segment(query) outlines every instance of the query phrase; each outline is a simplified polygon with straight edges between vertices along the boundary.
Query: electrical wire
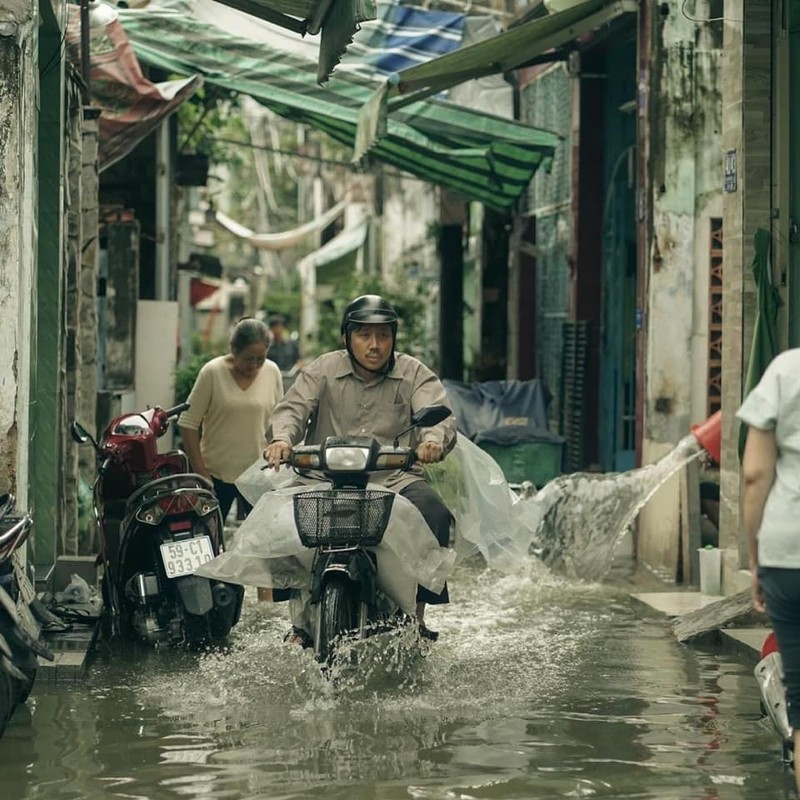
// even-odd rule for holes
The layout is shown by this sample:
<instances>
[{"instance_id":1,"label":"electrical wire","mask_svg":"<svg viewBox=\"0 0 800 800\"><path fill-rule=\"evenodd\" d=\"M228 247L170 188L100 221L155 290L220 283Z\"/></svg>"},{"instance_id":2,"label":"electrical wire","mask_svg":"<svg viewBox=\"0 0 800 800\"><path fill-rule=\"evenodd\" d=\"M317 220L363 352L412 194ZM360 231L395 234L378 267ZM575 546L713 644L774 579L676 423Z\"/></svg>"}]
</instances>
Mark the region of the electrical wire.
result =
<instances>
[{"instance_id":1,"label":"electrical wire","mask_svg":"<svg viewBox=\"0 0 800 800\"><path fill-rule=\"evenodd\" d=\"M725 16L709 18L697 18L689 16L685 10L688 0L683 0L680 9L683 16L689 21L703 23L719 21L724 21L740 23L743 21L741 20L737 20L725 17Z\"/></svg>"},{"instance_id":2,"label":"electrical wire","mask_svg":"<svg viewBox=\"0 0 800 800\"><path fill-rule=\"evenodd\" d=\"M294 157L324 164L354 168L350 162L332 159L328 159L317 156L303 154L296 151L288 150L265 145L259 145L249 142L221 137L215 137L216 141L228 144L237 145L251 149L275 153Z\"/></svg>"}]
</instances>

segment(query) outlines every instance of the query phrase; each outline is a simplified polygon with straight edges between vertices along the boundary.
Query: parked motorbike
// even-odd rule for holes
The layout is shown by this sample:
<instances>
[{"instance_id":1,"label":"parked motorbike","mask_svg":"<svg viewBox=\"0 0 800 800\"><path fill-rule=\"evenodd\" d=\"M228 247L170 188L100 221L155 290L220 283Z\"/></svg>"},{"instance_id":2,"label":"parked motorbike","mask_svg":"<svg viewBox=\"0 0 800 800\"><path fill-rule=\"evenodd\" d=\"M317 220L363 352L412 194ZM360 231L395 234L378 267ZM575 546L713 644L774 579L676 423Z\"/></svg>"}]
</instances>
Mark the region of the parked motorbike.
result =
<instances>
[{"instance_id":1,"label":"parked motorbike","mask_svg":"<svg viewBox=\"0 0 800 800\"><path fill-rule=\"evenodd\" d=\"M346 639L360 639L397 627L398 622L410 621L377 586L378 564L374 548L382 542L397 495L391 491L367 487L371 471L407 469L414 465L417 456L412 449L399 447L399 437L417 427L432 427L451 414L447 406L428 406L412 416L412 424L397 435L392 446L383 446L374 438L366 436L329 437L321 445L301 446L294 449L289 459L292 468L301 475L320 470L331 484L329 488L298 493L293 498L295 523L303 546L315 550L312 572L311 597L314 656L322 665L329 665L334 661L337 644Z\"/></svg>"},{"instance_id":2,"label":"parked motorbike","mask_svg":"<svg viewBox=\"0 0 800 800\"><path fill-rule=\"evenodd\" d=\"M91 443L97 452L98 471L93 490L94 513L101 533L102 595L110 619L112 635L123 634L155 645L168 644L195 646L225 638L240 617L243 595L242 587L193 575L196 568L224 550L222 516L210 480L191 472L187 456L180 449L161 454L157 450L157 439L167 432L170 421L189 407L186 403L164 410L157 406L140 413L123 414L110 422L97 443L78 422L73 423L72 436L79 444Z\"/></svg>"},{"instance_id":3,"label":"parked motorbike","mask_svg":"<svg viewBox=\"0 0 800 800\"><path fill-rule=\"evenodd\" d=\"M762 645L759 661L755 668L754 673L759 686L762 712L769 720L773 729L781 740L782 756L785 763L791 767L793 763L793 742L792 729L789 725L783 680L783 671L781 657L774 632L770 632Z\"/></svg>"},{"instance_id":4,"label":"parked motorbike","mask_svg":"<svg viewBox=\"0 0 800 800\"><path fill-rule=\"evenodd\" d=\"M26 601L22 594L18 569L11 557L26 541L32 527L31 515L27 513L20 516L14 515L14 495L7 493L0 496L0 736L18 704L26 702L33 685L38 667L38 655L52 662L54 656L39 640L38 627L30 614L25 613Z\"/></svg>"}]
</instances>

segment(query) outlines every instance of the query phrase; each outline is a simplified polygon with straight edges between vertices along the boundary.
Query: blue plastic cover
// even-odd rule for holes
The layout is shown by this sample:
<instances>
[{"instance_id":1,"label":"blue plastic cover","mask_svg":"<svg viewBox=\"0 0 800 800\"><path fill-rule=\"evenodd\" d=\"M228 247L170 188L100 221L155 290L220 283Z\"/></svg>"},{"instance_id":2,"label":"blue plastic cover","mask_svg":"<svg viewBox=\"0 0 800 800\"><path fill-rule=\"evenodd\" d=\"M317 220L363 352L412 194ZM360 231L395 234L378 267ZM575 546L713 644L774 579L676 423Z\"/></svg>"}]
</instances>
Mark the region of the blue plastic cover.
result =
<instances>
[{"instance_id":1,"label":"blue plastic cover","mask_svg":"<svg viewBox=\"0 0 800 800\"><path fill-rule=\"evenodd\" d=\"M460 432L477 443L484 441L504 445L511 445L529 442L549 442L564 443L564 438L548 430L547 410L551 399L551 394L545 383L537 378L527 381L509 380L478 382L469 384L451 380L443 381Z\"/></svg>"}]
</instances>

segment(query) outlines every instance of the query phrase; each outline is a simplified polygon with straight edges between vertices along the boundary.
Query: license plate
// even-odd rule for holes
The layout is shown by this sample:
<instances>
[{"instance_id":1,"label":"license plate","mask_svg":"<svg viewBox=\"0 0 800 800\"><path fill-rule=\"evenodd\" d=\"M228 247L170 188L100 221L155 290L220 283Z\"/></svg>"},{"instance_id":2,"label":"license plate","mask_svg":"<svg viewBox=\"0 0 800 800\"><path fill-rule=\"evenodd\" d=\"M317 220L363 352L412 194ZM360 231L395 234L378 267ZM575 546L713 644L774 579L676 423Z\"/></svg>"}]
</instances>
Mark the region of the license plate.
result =
<instances>
[{"instance_id":1,"label":"license plate","mask_svg":"<svg viewBox=\"0 0 800 800\"><path fill-rule=\"evenodd\" d=\"M205 535L190 539L162 544L160 549L167 578L174 578L193 574L198 567L214 558L210 536Z\"/></svg>"}]
</instances>

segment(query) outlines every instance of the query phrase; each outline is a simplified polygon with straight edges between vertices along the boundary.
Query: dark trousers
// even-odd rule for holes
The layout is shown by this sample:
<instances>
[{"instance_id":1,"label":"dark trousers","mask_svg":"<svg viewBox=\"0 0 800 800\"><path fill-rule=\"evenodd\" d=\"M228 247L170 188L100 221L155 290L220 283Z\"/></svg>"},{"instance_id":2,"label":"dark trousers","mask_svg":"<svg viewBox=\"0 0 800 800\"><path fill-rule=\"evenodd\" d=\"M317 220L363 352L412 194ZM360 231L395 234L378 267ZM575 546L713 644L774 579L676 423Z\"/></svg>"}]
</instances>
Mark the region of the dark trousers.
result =
<instances>
[{"instance_id":1,"label":"dark trousers","mask_svg":"<svg viewBox=\"0 0 800 800\"><path fill-rule=\"evenodd\" d=\"M422 479L407 486L399 493L411 502L418 508L426 522L443 548L449 546L453 516L438 494ZM436 594L419 585L417 592L417 602L424 602L432 605L449 603L449 595L446 583L441 593Z\"/></svg>"},{"instance_id":2,"label":"dark trousers","mask_svg":"<svg viewBox=\"0 0 800 800\"><path fill-rule=\"evenodd\" d=\"M796 730L800 729L800 569L787 569L767 567L759 567L759 580L769 616L775 633L783 665L785 689L789 724Z\"/></svg>"},{"instance_id":3,"label":"dark trousers","mask_svg":"<svg viewBox=\"0 0 800 800\"><path fill-rule=\"evenodd\" d=\"M232 506L234 499L237 501L237 510L242 511L245 517L252 510L252 506L242 495L234 483L226 483L217 478L212 476L213 485L215 494L218 499L223 522L226 520Z\"/></svg>"}]
</instances>

